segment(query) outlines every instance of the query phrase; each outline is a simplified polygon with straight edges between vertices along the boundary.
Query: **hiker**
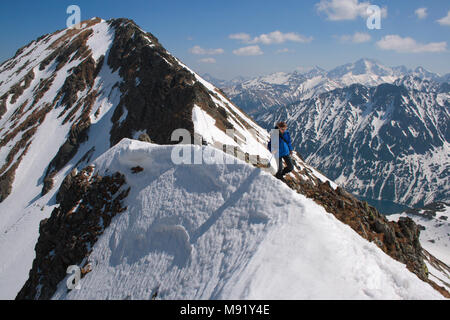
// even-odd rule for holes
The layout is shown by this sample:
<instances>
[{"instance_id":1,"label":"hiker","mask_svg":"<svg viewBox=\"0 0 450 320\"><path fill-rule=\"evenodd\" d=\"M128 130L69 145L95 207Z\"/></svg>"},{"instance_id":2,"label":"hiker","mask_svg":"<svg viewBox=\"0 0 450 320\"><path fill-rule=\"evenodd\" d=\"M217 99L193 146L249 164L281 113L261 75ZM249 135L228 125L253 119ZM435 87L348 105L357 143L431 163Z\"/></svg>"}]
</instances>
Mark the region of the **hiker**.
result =
<instances>
[{"instance_id":1,"label":"hiker","mask_svg":"<svg viewBox=\"0 0 450 320\"><path fill-rule=\"evenodd\" d=\"M275 177L282 180L284 175L290 172L294 169L293 160L292 162L291 156L293 153L293 148L291 144L291 138L289 133L287 129L287 124L282 121L276 124L275 129L279 130L279 150L275 150L271 150L271 141L269 141L268 147L271 152L275 155L278 151L278 170ZM286 168L282 166L283 159L286 164Z\"/></svg>"}]
</instances>

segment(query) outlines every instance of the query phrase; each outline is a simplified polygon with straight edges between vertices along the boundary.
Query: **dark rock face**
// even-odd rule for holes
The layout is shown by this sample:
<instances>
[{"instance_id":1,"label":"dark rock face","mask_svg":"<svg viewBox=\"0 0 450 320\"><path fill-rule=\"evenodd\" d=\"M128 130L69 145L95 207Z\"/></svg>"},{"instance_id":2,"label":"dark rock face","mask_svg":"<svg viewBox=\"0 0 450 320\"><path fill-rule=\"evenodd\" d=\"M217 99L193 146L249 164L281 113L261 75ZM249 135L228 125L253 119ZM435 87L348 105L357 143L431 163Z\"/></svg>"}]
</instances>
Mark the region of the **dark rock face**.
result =
<instances>
[{"instance_id":1,"label":"dark rock face","mask_svg":"<svg viewBox=\"0 0 450 320\"><path fill-rule=\"evenodd\" d=\"M60 170L74 157L78 150L80 144L86 141L88 137L88 131L90 124L88 120L87 122L72 126L70 131L68 140L62 145L54 159L51 162L44 179L44 184L42 192L42 195L45 195L53 186L53 178L56 173Z\"/></svg>"},{"instance_id":2,"label":"dark rock face","mask_svg":"<svg viewBox=\"0 0 450 320\"><path fill-rule=\"evenodd\" d=\"M73 170L63 182L57 196L60 205L52 213L50 218L42 221L40 225L40 236L35 248L36 256L28 279L24 286L18 294L16 299L23 300L33 299L46 300L52 297L58 285L65 277L68 266L84 264L82 272L89 272L87 257L91 254L89 251L98 238L110 224L112 218L126 209L123 205L123 201L131 190L125 186L125 177L119 173L106 176L93 175L94 167L88 167L78 173Z\"/></svg>"},{"instance_id":3,"label":"dark rock face","mask_svg":"<svg viewBox=\"0 0 450 320\"><path fill-rule=\"evenodd\" d=\"M289 187L306 196L325 208L327 212L331 213L342 222L348 225L361 236L369 241L374 243L387 254L396 260L406 265L408 269L415 274L422 280L428 283L445 296L450 297L445 288L440 287L428 278L428 271L424 261L423 250L419 240L420 230L416 223L411 218L402 218L397 222L388 221L385 216L381 214L373 207L364 202L360 201L340 187L334 190L328 182L324 183L315 178L306 168L300 173L307 176L312 180L310 181L305 181L294 172L293 177L289 176L286 177L286 182ZM311 181L316 181L315 186Z\"/></svg>"},{"instance_id":4,"label":"dark rock face","mask_svg":"<svg viewBox=\"0 0 450 320\"><path fill-rule=\"evenodd\" d=\"M119 69L119 73L123 80L120 89L123 95L119 104L113 116L113 122L117 122L111 133L111 145L114 145L125 137L132 137L132 131L145 131L154 143L165 144L170 143L171 133L178 128L186 128L193 134L192 112L193 102L197 93L194 84L195 76L185 69L162 47L154 36L137 30L136 26L131 20L119 19L112 22L112 27L116 30L114 42L108 57L108 64L114 71ZM119 125L118 120L122 115L125 107L128 112L127 118ZM148 46L151 40L152 47Z\"/></svg>"},{"instance_id":5,"label":"dark rock face","mask_svg":"<svg viewBox=\"0 0 450 320\"><path fill-rule=\"evenodd\" d=\"M144 33L137 28L133 21L125 19L112 20L111 25L115 30L115 38L108 57L108 64L113 71L118 70L123 81L120 87L122 94L120 102L114 113L112 120L114 124L111 134L110 141L111 147L124 138L133 138L133 132L140 131L145 131L153 142L159 144L168 144L179 143L170 140L174 130L181 128L188 130L194 137L194 126L192 120L192 110L195 104L212 116L216 121L216 125L223 131L233 127L226 118L238 115L228 114L214 103L211 97L217 94L217 92L211 92L196 79L195 75L185 68L171 55L163 48L156 37L149 33ZM118 121L123 115L126 109L128 115L123 122Z\"/></svg>"},{"instance_id":6,"label":"dark rock face","mask_svg":"<svg viewBox=\"0 0 450 320\"><path fill-rule=\"evenodd\" d=\"M132 138L134 131L145 131L153 143L164 144L171 144L171 134L176 129L183 128L188 130L193 137L194 131L192 119L192 109L195 103L215 118L219 127L224 130L232 127L227 120L228 115L223 113L214 103L209 95L217 94L207 90L195 77L191 72L186 69L172 56L163 48L156 37L149 33L144 33L137 28L133 21L125 19L112 20L111 25L115 30L115 39L109 53L107 62L113 71L119 70L119 73L123 80L120 86L122 96L119 104L114 113L112 120L114 124L111 134L110 143L114 145L124 138ZM123 115L126 108L127 114L126 119L119 124L119 120Z\"/></svg>"},{"instance_id":7,"label":"dark rock face","mask_svg":"<svg viewBox=\"0 0 450 320\"><path fill-rule=\"evenodd\" d=\"M423 254L423 258L429 262L435 269L447 274L450 273L450 267L446 264L438 259L432 255L427 251L424 248L422 252ZM435 289L443 294L446 298L450 298L450 294L446 291L442 290L442 287L438 286L437 284L431 283L431 284ZM447 286L448 288L448 283Z\"/></svg>"},{"instance_id":8,"label":"dark rock face","mask_svg":"<svg viewBox=\"0 0 450 320\"><path fill-rule=\"evenodd\" d=\"M6 106L6 97L2 97L4 98L0 98L0 120L2 117L6 112L7 111Z\"/></svg>"},{"instance_id":9,"label":"dark rock face","mask_svg":"<svg viewBox=\"0 0 450 320\"><path fill-rule=\"evenodd\" d=\"M12 184L14 180L14 175L15 177L14 171L10 169L5 173L0 176L0 202L1 202L11 193L12 189Z\"/></svg>"}]
</instances>

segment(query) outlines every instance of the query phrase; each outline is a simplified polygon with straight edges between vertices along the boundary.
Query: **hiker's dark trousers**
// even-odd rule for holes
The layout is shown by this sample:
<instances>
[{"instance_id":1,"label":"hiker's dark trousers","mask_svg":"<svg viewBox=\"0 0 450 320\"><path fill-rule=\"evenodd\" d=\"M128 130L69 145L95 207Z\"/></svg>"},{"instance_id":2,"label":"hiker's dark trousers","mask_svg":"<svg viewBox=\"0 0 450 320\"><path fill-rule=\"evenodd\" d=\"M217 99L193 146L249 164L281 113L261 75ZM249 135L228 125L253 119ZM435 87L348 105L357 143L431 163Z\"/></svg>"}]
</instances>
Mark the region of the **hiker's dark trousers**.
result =
<instances>
[{"instance_id":1,"label":"hiker's dark trousers","mask_svg":"<svg viewBox=\"0 0 450 320\"><path fill-rule=\"evenodd\" d=\"M288 173L292 171L294 168L292 160L290 156L288 154L287 156L279 157L278 160L278 170L277 175L279 175L283 176ZM284 161L286 165L287 166L283 168L282 162Z\"/></svg>"}]
</instances>

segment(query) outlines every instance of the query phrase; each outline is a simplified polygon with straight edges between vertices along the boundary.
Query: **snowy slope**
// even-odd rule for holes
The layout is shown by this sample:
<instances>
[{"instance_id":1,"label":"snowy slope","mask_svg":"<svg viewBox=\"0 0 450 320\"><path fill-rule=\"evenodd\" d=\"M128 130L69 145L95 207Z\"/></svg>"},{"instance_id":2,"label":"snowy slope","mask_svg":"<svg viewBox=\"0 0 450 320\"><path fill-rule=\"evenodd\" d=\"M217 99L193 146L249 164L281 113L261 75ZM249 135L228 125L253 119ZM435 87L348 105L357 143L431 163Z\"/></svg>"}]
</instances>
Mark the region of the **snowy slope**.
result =
<instances>
[{"instance_id":1,"label":"snowy slope","mask_svg":"<svg viewBox=\"0 0 450 320\"><path fill-rule=\"evenodd\" d=\"M8 299L13 298L28 277L28 273L35 255L34 249L38 236L39 221L50 216L53 206L53 198L56 188L41 198L43 176L52 159L66 139L71 125L70 121L63 125L64 118L59 118L61 110L54 108L47 115L42 123L35 124L38 128L25 155L17 168L11 195L0 204L0 210L2 218L0 222L0 252L2 257L0 261L0 299ZM80 60L73 61L56 72L53 63L41 72L38 66L51 52L49 45L66 34L67 29L52 36L46 37L40 45L33 44L16 59L20 62L10 72L1 70L1 78L4 82L1 88L5 88L8 83L13 83L29 70L33 69L36 75L34 80L15 104L8 104L8 110L0 121L0 127L7 133L12 130L11 116L25 100L33 107L23 116L24 120L37 109L48 103L52 103L65 81L69 70L79 64ZM93 89L104 93L99 96L91 115L94 119L94 112L102 106L102 113L96 117L95 123L91 129L96 141L89 148L95 147L97 151L97 156L106 151L109 146L108 140L100 140L103 132L109 133L111 113L107 111L119 101L116 99L117 93L113 87L119 80L118 75L113 73L106 66L99 75ZM92 45L93 56L98 57L111 45L112 37L111 31L106 26L106 22L103 21L93 27L93 35L88 45ZM32 98L42 79L46 79L55 76L50 88L41 99L38 105L32 105ZM75 163L71 163L68 167L62 170L55 178L55 185L59 184ZM3 163L1 155L7 155L15 144L12 143L0 149L0 167ZM31 61L28 68L17 76L17 69L21 68L20 61ZM80 116L80 111L75 116Z\"/></svg>"},{"instance_id":2,"label":"snowy slope","mask_svg":"<svg viewBox=\"0 0 450 320\"><path fill-rule=\"evenodd\" d=\"M87 21L88 26L80 30L65 29L39 38L18 51L15 57L0 65L0 224L0 299L13 299L27 279L35 255L34 248L37 240L40 221L49 217L55 206L55 194L64 179L73 168L81 169L124 137L137 139L143 132L159 143L170 143L170 135L165 132L172 128L192 129L193 133L202 136L205 141L219 147L224 144L230 144L242 152L268 159L271 155L266 148L268 133L237 108L214 87L185 66L162 47L154 36L143 31L130 20L120 19L107 21L98 18ZM225 134L223 124L218 122L225 122L235 130L237 138L233 139ZM71 148L76 151L72 154L63 152ZM166 81L173 78L178 81ZM48 178L52 181L46 185Z\"/></svg>"},{"instance_id":3,"label":"snowy slope","mask_svg":"<svg viewBox=\"0 0 450 320\"><path fill-rule=\"evenodd\" d=\"M204 165L172 165L171 155L179 147L154 145L130 140L124 140L95 161L96 171L100 173L119 171L124 173L131 191L126 200L127 210L115 218L95 245L89 259L92 269L80 282L81 289L68 292L63 280L53 299L150 299L156 292L158 299L438 299L443 298L427 284L421 281L404 266L383 253L375 244L367 242L312 201L293 191L267 173L237 160L234 164L214 164L210 156L216 152L216 158L228 156L210 147L184 146L183 151L203 152ZM145 170L135 176L130 171L130 167L141 166Z\"/></svg>"}]
</instances>

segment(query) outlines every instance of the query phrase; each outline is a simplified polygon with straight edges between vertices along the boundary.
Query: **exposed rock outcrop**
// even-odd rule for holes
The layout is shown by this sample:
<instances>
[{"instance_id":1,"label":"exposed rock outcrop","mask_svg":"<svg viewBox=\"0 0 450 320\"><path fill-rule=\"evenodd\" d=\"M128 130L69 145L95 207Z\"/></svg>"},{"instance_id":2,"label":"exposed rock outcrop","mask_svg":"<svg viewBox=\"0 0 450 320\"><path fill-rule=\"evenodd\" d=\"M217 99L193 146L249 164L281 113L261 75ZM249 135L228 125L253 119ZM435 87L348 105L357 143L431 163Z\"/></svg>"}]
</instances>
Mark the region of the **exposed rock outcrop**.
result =
<instances>
[{"instance_id":1,"label":"exposed rock outcrop","mask_svg":"<svg viewBox=\"0 0 450 320\"><path fill-rule=\"evenodd\" d=\"M317 203L323 206L327 212L331 213L342 222L348 225L361 236L371 242L373 242L387 254L396 260L405 264L407 268L421 279L431 285L446 297L450 297L450 295L446 289L439 286L428 277L428 271L424 261L423 250L419 240L420 230L418 226L412 219L403 217L397 222L388 221L385 216L379 213L378 210L364 202L357 199L352 195L339 187L333 190L329 182L323 183L318 179L307 169L303 169L300 173L309 177L310 181L304 180L295 172L290 176L286 177L286 182L288 186L300 193L312 199Z\"/></svg>"},{"instance_id":2,"label":"exposed rock outcrop","mask_svg":"<svg viewBox=\"0 0 450 320\"><path fill-rule=\"evenodd\" d=\"M144 142L153 143L151 139L148 135L149 134L144 133L140 135L139 134L138 140Z\"/></svg>"},{"instance_id":3,"label":"exposed rock outcrop","mask_svg":"<svg viewBox=\"0 0 450 320\"><path fill-rule=\"evenodd\" d=\"M50 218L42 221L40 225L40 236L35 249L36 255L29 278L17 296L17 299L38 299L43 300L50 299L56 290L58 283L64 279L68 266L75 265L82 267L84 272L89 272L89 263L88 258L91 248L98 238L109 225L112 218L126 209L123 205L123 201L127 196L130 190L126 185L125 177L118 172L108 176L93 175L94 167L90 166L77 173L74 169L65 179L57 195L57 199L60 204L52 213Z\"/></svg>"}]
</instances>

